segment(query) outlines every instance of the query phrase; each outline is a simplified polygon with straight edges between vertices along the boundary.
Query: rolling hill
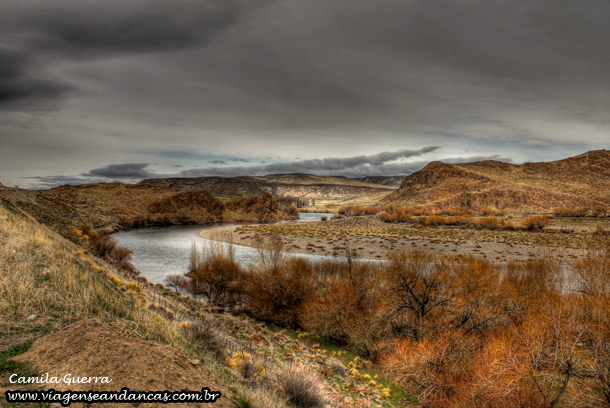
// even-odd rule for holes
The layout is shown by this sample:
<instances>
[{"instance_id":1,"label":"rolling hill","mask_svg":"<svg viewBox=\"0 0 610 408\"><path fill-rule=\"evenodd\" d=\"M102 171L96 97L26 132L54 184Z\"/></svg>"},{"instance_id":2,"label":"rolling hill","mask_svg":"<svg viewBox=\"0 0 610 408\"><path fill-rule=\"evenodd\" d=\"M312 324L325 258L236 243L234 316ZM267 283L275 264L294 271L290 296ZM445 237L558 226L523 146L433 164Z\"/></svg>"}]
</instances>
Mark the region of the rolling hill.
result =
<instances>
[{"instance_id":1,"label":"rolling hill","mask_svg":"<svg viewBox=\"0 0 610 408\"><path fill-rule=\"evenodd\" d=\"M610 207L610 150L597 150L561 160L548 162L528 163L518 165L495 161L485 161L457 164L449 164L436 161L430 163L424 168L406 177L398 189L381 200L380 204L394 203L411 206L426 206L434 208L442 208L463 206L475 209L487 206L510 211L532 210L543 211L558 207Z\"/></svg>"}]
</instances>

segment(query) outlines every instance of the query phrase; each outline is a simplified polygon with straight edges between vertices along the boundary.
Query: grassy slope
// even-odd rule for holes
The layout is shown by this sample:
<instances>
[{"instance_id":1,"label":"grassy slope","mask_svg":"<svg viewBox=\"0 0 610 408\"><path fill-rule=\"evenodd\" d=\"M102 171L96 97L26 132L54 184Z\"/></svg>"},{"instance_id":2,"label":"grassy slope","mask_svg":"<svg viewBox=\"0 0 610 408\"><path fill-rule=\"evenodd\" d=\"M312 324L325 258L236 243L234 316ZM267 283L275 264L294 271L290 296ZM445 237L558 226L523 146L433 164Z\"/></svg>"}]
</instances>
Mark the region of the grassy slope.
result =
<instances>
[{"instance_id":1,"label":"grassy slope","mask_svg":"<svg viewBox=\"0 0 610 408\"><path fill-rule=\"evenodd\" d=\"M204 303L165 289L160 289L144 285L144 290L112 266L90 255L80 247L27 217L19 210L5 200L0 202L0 333L0 387L6 386L7 378L13 373L35 375L28 367L12 363L9 358L26 351L31 343L42 336L57 331L78 320L94 317L139 334L142 338L175 347L200 362L231 389L242 406L291 407L273 385L273 375L287 370L293 360L318 372L327 367L328 359L327 355L338 350L330 345L319 346L316 342L286 331L272 332L246 316L235 317L227 314L216 314ZM224 365L210 352L201 350L184 326L194 315L218 321L222 336L228 339L233 351L252 353L264 364L268 387L252 387L252 379L244 379L239 371ZM369 388L365 380L334 375L331 371L323 380L336 401L347 400L350 407L359 400L385 407L397 406L395 401L404 396L393 383L383 380L379 383L391 387L393 399L381 400L377 391L365 397L355 390ZM161 300L176 318L171 318L150 308L151 304ZM346 364L354 355L336 356ZM0 406L6 406L6 402L0 396ZM36 314L34 320L26 318Z\"/></svg>"}]
</instances>

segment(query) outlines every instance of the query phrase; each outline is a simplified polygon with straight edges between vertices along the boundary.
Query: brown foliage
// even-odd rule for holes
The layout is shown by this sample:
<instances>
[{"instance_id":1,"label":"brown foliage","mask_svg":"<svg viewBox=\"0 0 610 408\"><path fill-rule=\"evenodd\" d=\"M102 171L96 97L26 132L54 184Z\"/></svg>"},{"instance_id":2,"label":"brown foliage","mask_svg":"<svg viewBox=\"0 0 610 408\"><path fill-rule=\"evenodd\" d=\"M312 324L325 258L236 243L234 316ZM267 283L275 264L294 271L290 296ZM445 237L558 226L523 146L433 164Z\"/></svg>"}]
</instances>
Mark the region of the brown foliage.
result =
<instances>
[{"instance_id":1,"label":"brown foliage","mask_svg":"<svg viewBox=\"0 0 610 408\"><path fill-rule=\"evenodd\" d=\"M492 217L485 217L485 218L478 219L476 223L478 227L489 229L496 229L501 227L502 226L502 222L496 218Z\"/></svg>"},{"instance_id":2,"label":"brown foliage","mask_svg":"<svg viewBox=\"0 0 610 408\"><path fill-rule=\"evenodd\" d=\"M314 270L311 262L302 258L290 258L285 261L269 267L252 267L248 273L248 284L246 288L246 308L250 314L261 320L285 327L296 328L298 309L312 291Z\"/></svg>"},{"instance_id":3,"label":"brown foliage","mask_svg":"<svg viewBox=\"0 0 610 408\"><path fill-rule=\"evenodd\" d=\"M217 243L213 243L203 247L200 253L193 241L189 269L186 275L190 280L187 288L187 291L196 296L204 296L211 304L222 307L228 307L235 306L239 301L239 297L245 276L241 266L234 260L234 250L231 244Z\"/></svg>"},{"instance_id":4,"label":"brown foliage","mask_svg":"<svg viewBox=\"0 0 610 408\"><path fill-rule=\"evenodd\" d=\"M541 216L531 216L522 221L522 226L527 230L538 229L542 229L550 223L549 219L545 217Z\"/></svg>"}]
</instances>

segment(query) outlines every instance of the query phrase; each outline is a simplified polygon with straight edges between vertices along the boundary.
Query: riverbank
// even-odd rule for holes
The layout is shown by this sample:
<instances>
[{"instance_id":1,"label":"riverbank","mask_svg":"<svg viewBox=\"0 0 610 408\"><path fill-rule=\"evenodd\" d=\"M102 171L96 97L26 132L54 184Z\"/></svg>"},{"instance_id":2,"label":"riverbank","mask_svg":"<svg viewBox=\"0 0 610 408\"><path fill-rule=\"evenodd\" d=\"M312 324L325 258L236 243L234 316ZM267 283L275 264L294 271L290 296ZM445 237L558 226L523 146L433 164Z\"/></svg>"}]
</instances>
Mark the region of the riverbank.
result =
<instances>
[{"instance_id":1,"label":"riverbank","mask_svg":"<svg viewBox=\"0 0 610 408\"><path fill-rule=\"evenodd\" d=\"M268 236L274 229L281 234L286 252L314 255L343 256L348 250L358 257L368 259L388 259L389 253L403 249L417 248L430 250L441 256L471 255L488 259L497 264L505 264L509 262L521 262L544 256L552 256L567 262L587 257L584 245L574 246L574 240L566 241L563 236L550 232L494 231L442 227L436 228L417 228L403 224L390 224L381 222L374 217L351 217L343 219L292 224L253 225L217 227L200 231L200 237L251 247L255 247L257 243L256 236Z\"/></svg>"}]
</instances>

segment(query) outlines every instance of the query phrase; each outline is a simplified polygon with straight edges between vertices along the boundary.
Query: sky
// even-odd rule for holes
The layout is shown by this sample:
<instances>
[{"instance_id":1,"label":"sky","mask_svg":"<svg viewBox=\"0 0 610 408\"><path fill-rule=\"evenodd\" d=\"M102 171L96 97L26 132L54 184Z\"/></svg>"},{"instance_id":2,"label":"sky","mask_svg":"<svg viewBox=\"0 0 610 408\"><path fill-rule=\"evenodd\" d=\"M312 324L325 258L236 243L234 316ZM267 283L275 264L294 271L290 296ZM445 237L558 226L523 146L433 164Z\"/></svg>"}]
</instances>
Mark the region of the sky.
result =
<instances>
[{"instance_id":1,"label":"sky","mask_svg":"<svg viewBox=\"0 0 610 408\"><path fill-rule=\"evenodd\" d=\"M515 163L555 160L610 146L610 1L606 0L176 0L3 0L0 4L0 183L28 188L49 188L64 184L118 181L133 183L145 178L258 175L296 172L353 177L411 174L433 160L456 162L491 159Z\"/></svg>"}]
</instances>

